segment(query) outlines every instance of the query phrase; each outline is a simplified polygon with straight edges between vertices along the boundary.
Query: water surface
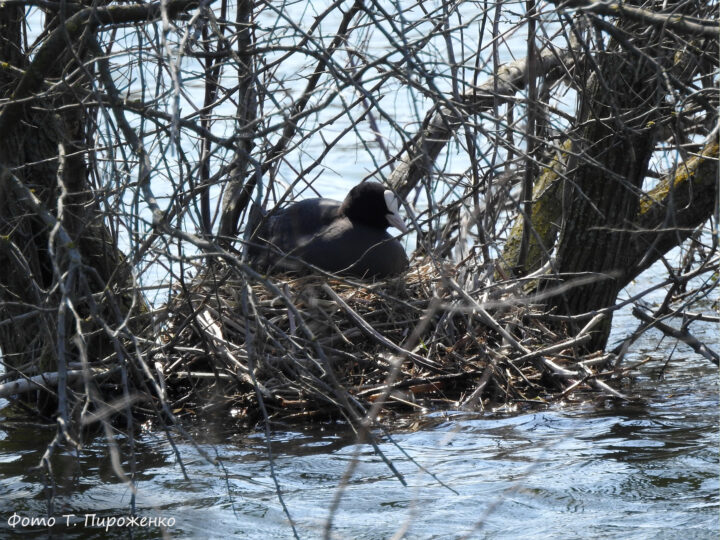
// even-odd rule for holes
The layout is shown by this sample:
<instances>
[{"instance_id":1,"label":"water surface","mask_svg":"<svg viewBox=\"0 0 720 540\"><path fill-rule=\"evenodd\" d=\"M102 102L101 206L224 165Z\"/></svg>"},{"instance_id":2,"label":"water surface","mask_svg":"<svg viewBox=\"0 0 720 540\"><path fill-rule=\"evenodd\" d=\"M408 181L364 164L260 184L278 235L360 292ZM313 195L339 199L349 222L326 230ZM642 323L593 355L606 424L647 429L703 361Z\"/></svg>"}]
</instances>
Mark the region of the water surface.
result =
<instances>
[{"instance_id":1,"label":"water surface","mask_svg":"<svg viewBox=\"0 0 720 540\"><path fill-rule=\"evenodd\" d=\"M635 402L622 402L591 393L576 396L576 400L535 412L470 414L450 411L407 419L406 427L389 436L378 432L379 447L407 482L405 487L369 445L356 446L354 436L341 424L324 424L291 429L278 426L272 434L273 469L300 538L320 538L340 482L353 460L359 460L332 519L333 538L389 538L405 528L405 538L623 538L717 538L719 533L718 384L716 368L679 347L665 372L663 360L652 361L640 378L626 382L623 390L639 397ZM190 480L186 479L163 432L149 428L139 437L137 515L175 518L167 533L173 538L292 538L292 530L278 498L263 433L239 433L220 420L190 427L203 449L220 459L219 467L204 461L192 444L177 442ZM104 441L99 437L77 458L67 455L53 461L60 478L53 515L74 514L75 526L52 529L64 538L108 538L102 527L86 526L83 520L88 513L103 517L128 516L131 500L129 489L114 476ZM13 424L0 433L0 506L3 532L11 531L7 521L14 513L24 516L46 516L46 493L38 484L39 474L30 470L40 459L53 430ZM656 351L655 336L649 334L627 361L636 361ZM134 527L136 538L156 538L162 535L157 527ZM34 536L47 529L15 526L14 533ZM111 537L128 535L127 528L114 528Z\"/></svg>"}]
</instances>

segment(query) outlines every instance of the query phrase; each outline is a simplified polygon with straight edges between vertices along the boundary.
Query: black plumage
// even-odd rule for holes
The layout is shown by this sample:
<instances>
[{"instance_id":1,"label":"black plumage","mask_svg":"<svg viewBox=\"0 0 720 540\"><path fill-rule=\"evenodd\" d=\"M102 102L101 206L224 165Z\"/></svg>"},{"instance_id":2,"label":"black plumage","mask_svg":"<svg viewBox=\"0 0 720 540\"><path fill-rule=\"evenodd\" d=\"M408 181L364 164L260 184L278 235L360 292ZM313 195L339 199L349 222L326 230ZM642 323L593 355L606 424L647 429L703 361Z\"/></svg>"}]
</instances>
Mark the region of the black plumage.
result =
<instances>
[{"instance_id":1,"label":"black plumage","mask_svg":"<svg viewBox=\"0 0 720 540\"><path fill-rule=\"evenodd\" d=\"M383 277L399 274L407 268L408 260L402 244L385 230L391 225L406 232L406 228L400 216L398 200L390 190L375 182L365 182L354 187L342 202L330 199L320 198L309 199L293 203L285 208L274 211L263 218L251 237L248 255L250 263L264 271L290 271L301 272L308 269L308 264L332 273L362 277Z\"/></svg>"}]
</instances>

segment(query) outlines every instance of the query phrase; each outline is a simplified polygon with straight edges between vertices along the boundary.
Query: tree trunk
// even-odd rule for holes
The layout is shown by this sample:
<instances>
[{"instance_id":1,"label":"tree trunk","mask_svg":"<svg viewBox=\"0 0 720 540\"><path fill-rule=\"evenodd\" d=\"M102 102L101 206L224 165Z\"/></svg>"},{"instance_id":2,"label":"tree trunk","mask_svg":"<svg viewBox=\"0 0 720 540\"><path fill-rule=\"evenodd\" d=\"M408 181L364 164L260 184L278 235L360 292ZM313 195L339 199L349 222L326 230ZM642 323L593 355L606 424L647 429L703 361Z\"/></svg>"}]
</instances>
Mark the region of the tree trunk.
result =
<instances>
[{"instance_id":1,"label":"tree trunk","mask_svg":"<svg viewBox=\"0 0 720 540\"><path fill-rule=\"evenodd\" d=\"M560 313L570 316L589 312L613 305L619 292L624 285L624 270L633 265L634 230L632 224L639 210L641 190L655 142L655 123L664 107L663 101L666 91L657 71L663 60L659 52L657 58L641 57L617 45L601 56L580 99L579 128L573 138L562 198L564 216L560 230L556 259L557 276L545 285L550 291L559 284L568 285L550 300L550 306ZM611 317L607 317L594 333L588 350L604 349L611 327Z\"/></svg>"},{"instance_id":2,"label":"tree trunk","mask_svg":"<svg viewBox=\"0 0 720 540\"><path fill-rule=\"evenodd\" d=\"M22 11L2 7L0 11L0 47L9 67L2 72L1 97L11 100L0 113L3 135L0 141L0 164L4 167L0 179L0 262L4 275L0 289L0 321L13 320L14 324L0 325L0 350L6 363L25 372L57 371L59 355L74 359L78 353L71 339L76 332L75 320L58 315L66 308L63 296L73 304L82 320L83 332L99 329L91 317L100 315L93 306L112 294L114 284L127 285L130 274L112 236L104 224L104 216L93 194L85 159L89 147L88 132L93 123L94 111L79 103L71 91L42 93L33 99L21 102L21 98L29 97L44 80L64 76L67 83L81 88L89 86L87 65L74 76L70 75L77 66L76 60L88 57L83 38L75 39L70 50L66 39L62 50L43 51L52 38L46 40L30 65L23 51L20 30ZM38 199L43 208L71 238L71 245L63 245L50 226L19 197L12 176ZM87 343L90 358L102 357L111 351L107 338L95 337ZM75 250L81 254L82 266L71 266L68 250ZM49 27L51 35L56 25L65 23L54 20ZM129 303L115 298L120 305Z\"/></svg>"}]
</instances>

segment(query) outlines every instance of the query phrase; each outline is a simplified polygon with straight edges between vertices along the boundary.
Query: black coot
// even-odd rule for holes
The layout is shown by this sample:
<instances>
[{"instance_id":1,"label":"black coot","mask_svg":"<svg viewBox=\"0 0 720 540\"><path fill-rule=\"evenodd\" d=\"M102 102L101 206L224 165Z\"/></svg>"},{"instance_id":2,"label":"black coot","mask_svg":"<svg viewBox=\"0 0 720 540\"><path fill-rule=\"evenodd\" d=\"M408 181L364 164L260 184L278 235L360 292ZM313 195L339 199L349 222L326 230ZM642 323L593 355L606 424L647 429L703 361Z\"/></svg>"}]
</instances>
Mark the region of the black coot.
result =
<instances>
[{"instance_id":1,"label":"black coot","mask_svg":"<svg viewBox=\"0 0 720 540\"><path fill-rule=\"evenodd\" d=\"M380 277L398 274L407 268L408 260L402 245L386 232L387 226L393 226L404 232L408 231L399 213L399 201L392 192L377 182L364 182L352 188L343 202L321 198L309 199L294 203L283 209L274 211L266 217L251 238L248 254L251 264L265 271L301 271L308 268L304 262L329 272L362 277Z\"/></svg>"}]
</instances>

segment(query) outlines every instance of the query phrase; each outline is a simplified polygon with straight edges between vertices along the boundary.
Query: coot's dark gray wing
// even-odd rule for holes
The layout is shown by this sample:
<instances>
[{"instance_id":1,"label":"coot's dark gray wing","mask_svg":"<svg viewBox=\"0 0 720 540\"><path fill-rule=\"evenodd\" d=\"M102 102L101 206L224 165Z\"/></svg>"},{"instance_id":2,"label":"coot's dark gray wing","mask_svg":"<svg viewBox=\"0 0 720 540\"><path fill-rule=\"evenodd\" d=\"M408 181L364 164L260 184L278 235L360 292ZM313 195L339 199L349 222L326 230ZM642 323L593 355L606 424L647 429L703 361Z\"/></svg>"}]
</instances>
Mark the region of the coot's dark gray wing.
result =
<instances>
[{"instance_id":1,"label":"coot's dark gray wing","mask_svg":"<svg viewBox=\"0 0 720 540\"><path fill-rule=\"evenodd\" d=\"M330 199L317 199L308 199L294 203L283 209L270 213L264 220L252 237L248 249L248 256L251 263L263 269L274 267L280 270L293 270L299 267L297 262L292 258L298 256L298 249L318 235L331 224L338 214L341 202Z\"/></svg>"},{"instance_id":2,"label":"coot's dark gray wing","mask_svg":"<svg viewBox=\"0 0 720 540\"><path fill-rule=\"evenodd\" d=\"M320 233L301 244L297 250L297 255L306 262L330 272L361 277L384 277L399 274L408 267L408 260L403 246L384 230L355 223L344 217L336 219Z\"/></svg>"}]
</instances>

